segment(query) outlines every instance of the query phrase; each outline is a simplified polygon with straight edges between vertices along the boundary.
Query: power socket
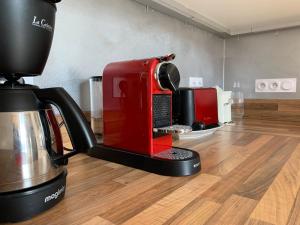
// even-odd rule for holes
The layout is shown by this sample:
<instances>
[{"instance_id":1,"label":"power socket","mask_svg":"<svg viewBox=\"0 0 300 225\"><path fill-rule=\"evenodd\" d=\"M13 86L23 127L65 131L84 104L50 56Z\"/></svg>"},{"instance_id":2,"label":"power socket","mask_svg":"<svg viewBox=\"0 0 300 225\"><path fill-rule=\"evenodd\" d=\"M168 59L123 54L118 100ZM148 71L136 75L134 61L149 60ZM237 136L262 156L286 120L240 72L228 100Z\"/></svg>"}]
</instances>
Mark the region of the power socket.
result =
<instances>
[{"instance_id":1,"label":"power socket","mask_svg":"<svg viewBox=\"0 0 300 225\"><path fill-rule=\"evenodd\" d=\"M189 80L189 86L190 88L194 88L203 87L204 86L203 82L203 78L201 77L190 77Z\"/></svg>"},{"instance_id":2,"label":"power socket","mask_svg":"<svg viewBox=\"0 0 300 225\"><path fill-rule=\"evenodd\" d=\"M257 93L264 92L284 93L284 92L288 93L292 93L297 91L297 79L295 78L289 78L285 79L260 79L256 80L255 86L255 90Z\"/></svg>"}]
</instances>

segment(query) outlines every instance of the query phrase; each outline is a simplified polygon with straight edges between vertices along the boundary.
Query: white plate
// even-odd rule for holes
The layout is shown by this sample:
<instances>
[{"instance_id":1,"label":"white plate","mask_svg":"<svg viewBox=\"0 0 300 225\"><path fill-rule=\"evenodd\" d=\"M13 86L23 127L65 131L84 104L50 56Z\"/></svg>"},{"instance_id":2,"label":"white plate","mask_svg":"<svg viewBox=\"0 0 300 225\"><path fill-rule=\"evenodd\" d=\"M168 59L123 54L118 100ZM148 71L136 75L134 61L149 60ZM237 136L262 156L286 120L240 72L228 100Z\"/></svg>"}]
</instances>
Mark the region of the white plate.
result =
<instances>
[{"instance_id":1,"label":"white plate","mask_svg":"<svg viewBox=\"0 0 300 225\"><path fill-rule=\"evenodd\" d=\"M203 138L209 136L213 134L219 129L223 127L223 125L222 123L219 127L208 129L207 130L193 131L189 133L183 134L173 134L173 138L176 140L181 140L194 139L198 139Z\"/></svg>"}]
</instances>

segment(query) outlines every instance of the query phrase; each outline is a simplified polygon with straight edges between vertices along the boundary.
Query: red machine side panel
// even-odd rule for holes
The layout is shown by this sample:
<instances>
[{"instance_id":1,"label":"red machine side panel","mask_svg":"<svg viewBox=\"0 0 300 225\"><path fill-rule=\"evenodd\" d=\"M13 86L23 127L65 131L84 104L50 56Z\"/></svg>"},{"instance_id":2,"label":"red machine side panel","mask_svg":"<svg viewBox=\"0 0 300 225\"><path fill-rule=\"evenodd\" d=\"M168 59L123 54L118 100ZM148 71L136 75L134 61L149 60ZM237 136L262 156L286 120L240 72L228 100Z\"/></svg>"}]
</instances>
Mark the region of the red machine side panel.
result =
<instances>
[{"instance_id":1,"label":"red machine side panel","mask_svg":"<svg viewBox=\"0 0 300 225\"><path fill-rule=\"evenodd\" d=\"M151 112L150 108L151 100L151 80L149 74L149 69L150 65L149 61L142 60L138 61L132 61L116 63L111 64L106 67L103 76L103 102L104 136L104 145L142 154L151 154L152 150L152 141L150 137L152 131L151 128Z\"/></svg>"},{"instance_id":2,"label":"red machine side panel","mask_svg":"<svg viewBox=\"0 0 300 225\"><path fill-rule=\"evenodd\" d=\"M156 67L159 62L155 57L151 59L138 60L114 63L108 65L105 69L103 75L103 112L104 134L104 145L140 154L151 155L164 151L172 147L172 135L153 138L153 95L171 95L172 91L161 91L154 76ZM169 119L172 121L172 114Z\"/></svg>"},{"instance_id":3,"label":"red machine side panel","mask_svg":"<svg viewBox=\"0 0 300 225\"><path fill-rule=\"evenodd\" d=\"M196 121L201 121L205 123L207 125L217 124L218 122L217 93L215 88L202 88L200 89L196 89L194 90L195 104L195 116Z\"/></svg>"}]
</instances>

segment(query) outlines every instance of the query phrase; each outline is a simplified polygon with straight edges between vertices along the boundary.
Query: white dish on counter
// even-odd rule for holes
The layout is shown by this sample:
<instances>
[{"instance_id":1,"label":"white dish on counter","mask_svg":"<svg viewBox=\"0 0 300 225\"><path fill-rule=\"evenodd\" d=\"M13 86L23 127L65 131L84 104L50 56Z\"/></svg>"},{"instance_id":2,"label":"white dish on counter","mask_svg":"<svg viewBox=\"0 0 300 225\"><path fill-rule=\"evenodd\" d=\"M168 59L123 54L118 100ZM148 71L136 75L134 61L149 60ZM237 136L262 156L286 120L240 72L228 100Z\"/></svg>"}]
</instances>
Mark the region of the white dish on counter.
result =
<instances>
[{"instance_id":1,"label":"white dish on counter","mask_svg":"<svg viewBox=\"0 0 300 225\"><path fill-rule=\"evenodd\" d=\"M193 131L189 133L181 134L173 134L173 138L176 140L182 140L193 139L197 139L204 138L213 134L219 129L223 127L223 124L220 124L219 127L217 127L205 130Z\"/></svg>"}]
</instances>

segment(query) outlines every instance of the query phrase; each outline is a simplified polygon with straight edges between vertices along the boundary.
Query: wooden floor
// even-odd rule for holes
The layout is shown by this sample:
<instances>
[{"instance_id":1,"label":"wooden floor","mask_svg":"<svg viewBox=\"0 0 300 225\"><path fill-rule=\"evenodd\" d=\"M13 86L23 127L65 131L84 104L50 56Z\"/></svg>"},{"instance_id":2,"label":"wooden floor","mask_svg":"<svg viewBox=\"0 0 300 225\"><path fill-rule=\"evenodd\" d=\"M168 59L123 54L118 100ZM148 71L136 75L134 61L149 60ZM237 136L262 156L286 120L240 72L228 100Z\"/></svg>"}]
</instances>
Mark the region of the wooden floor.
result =
<instances>
[{"instance_id":1,"label":"wooden floor","mask_svg":"<svg viewBox=\"0 0 300 225\"><path fill-rule=\"evenodd\" d=\"M210 138L203 140L175 142L177 146L189 148L198 151L201 156L203 169L201 173L192 177L175 178L160 176L119 165L91 158L85 155L78 155L71 160L68 169L69 173L66 197L59 205L34 219L21 224L44 225L64 225L73 224L94 225L103 224L107 225L118 224L138 225L173 224L189 224L227 225L244 224L251 225L300 224L300 124L297 126L291 123L266 122L246 120L223 128Z\"/></svg>"}]
</instances>

